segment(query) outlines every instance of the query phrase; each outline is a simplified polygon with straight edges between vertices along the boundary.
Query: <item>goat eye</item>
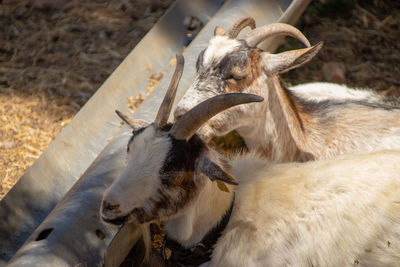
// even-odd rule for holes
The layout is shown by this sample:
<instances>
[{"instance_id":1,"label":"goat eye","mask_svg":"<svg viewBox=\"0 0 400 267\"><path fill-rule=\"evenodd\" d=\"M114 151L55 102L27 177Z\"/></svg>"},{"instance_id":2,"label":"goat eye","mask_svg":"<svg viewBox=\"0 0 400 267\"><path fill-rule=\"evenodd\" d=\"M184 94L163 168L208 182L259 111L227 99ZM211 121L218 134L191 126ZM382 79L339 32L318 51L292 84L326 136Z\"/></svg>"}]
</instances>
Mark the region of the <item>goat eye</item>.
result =
<instances>
[{"instance_id":1,"label":"goat eye","mask_svg":"<svg viewBox=\"0 0 400 267\"><path fill-rule=\"evenodd\" d=\"M242 80L246 77L244 76L238 76L234 74L232 74L232 79L237 80Z\"/></svg>"},{"instance_id":2,"label":"goat eye","mask_svg":"<svg viewBox=\"0 0 400 267\"><path fill-rule=\"evenodd\" d=\"M233 74L234 73L231 73L225 77L225 79L232 82L233 81L239 81L245 78L245 77L238 76Z\"/></svg>"}]
</instances>

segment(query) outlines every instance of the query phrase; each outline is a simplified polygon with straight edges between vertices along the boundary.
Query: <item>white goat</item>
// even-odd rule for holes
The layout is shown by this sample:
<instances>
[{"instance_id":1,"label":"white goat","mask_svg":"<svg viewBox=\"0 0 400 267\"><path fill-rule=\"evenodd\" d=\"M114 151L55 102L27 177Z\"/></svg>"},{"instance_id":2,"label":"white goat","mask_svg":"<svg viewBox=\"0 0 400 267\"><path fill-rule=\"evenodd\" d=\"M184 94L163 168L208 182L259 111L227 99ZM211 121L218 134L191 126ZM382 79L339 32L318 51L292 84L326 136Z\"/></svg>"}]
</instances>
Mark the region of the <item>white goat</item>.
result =
<instances>
[{"instance_id":1,"label":"white goat","mask_svg":"<svg viewBox=\"0 0 400 267\"><path fill-rule=\"evenodd\" d=\"M400 152L390 151L345 156L332 160L317 161L306 163L275 164L253 154L237 156L230 160L225 159L211 148L195 133L208 119L225 109L242 103L259 102L261 97L245 94L229 94L213 97L198 105L178 119L174 125L166 124L177 87L170 87L154 123L144 127L137 126L143 124L123 118L133 127L133 135L128 144L127 166L123 172L104 193L100 216L106 221L115 224L130 222L146 223L158 219L166 221L166 233L169 238L176 241L186 248L189 254L200 247L205 236L228 218L225 228L213 247L210 261L201 266L398 266L400 257ZM226 187L229 192L221 192L215 180L229 183ZM229 185L240 183L235 187Z\"/></svg>"},{"instance_id":2,"label":"white goat","mask_svg":"<svg viewBox=\"0 0 400 267\"><path fill-rule=\"evenodd\" d=\"M235 129L244 139L249 149L258 151L276 162L301 161L329 158L339 154L370 151L382 149L400 149L400 108L371 92L358 92L342 86L322 84L319 90L313 85L306 87L297 87L297 91L287 89L279 79L279 74L302 65L315 56L322 46L321 42L313 47L275 54L260 50L257 45L268 37L285 34L297 38L309 47L309 41L296 29L289 25L277 23L254 29L242 38L235 39L241 29L249 25L254 28L254 20L247 18L237 22L225 35L223 29L217 27L216 36L211 39L207 48L200 53L197 63L197 75L194 82L178 105L175 114L176 119L197 104L216 95L234 92L254 93L261 96L266 100L262 105L252 104L232 108L211 119L200 131L205 141L216 135L223 135ZM320 92L317 97L305 97L307 88L311 90L309 95ZM331 91L339 88L337 97ZM330 95L324 99L323 93Z\"/></svg>"}]
</instances>

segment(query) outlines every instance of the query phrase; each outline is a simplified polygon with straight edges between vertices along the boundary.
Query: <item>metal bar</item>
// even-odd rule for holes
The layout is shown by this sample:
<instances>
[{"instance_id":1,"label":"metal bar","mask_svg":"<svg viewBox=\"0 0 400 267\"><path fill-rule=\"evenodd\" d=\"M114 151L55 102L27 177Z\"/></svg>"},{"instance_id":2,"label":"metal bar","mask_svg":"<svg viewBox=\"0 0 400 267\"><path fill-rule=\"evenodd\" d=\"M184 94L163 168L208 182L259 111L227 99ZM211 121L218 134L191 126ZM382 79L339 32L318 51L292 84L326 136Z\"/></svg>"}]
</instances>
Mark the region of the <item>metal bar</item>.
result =
<instances>
[{"instance_id":1,"label":"metal bar","mask_svg":"<svg viewBox=\"0 0 400 267\"><path fill-rule=\"evenodd\" d=\"M126 127L122 127L85 173L39 227L34 232L10 262L8 266L95 266L103 263L104 259L106 266L117 266L123 259L127 251L139 239L138 228L133 225L126 225L119 229L111 225L102 222L99 218L99 208L103 191L119 173L124 163L126 144L130 135L130 130ZM249 1L229 0L207 24L192 43L185 51L186 65L177 96L181 98L195 76L195 61L198 53L207 46L208 41L211 37L215 26L229 27L237 18L246 15L254 17L259 25L270 23L278 20L282 10L286 10L291 1L271 1L255 0ZM137 118L153 121L155 113L163 97L173 71L170 71L153 92L133 115ZM110 109L114 111L114 104L110 104ZM125 251L117 250L123 246Z\"/></svg>"},{"instance_id":2,"label":"metal bar","mask_svg":"<svg viewBox=\"0 0 400 267\"><path fill-rule=\"evenodd\" d=\"M119 128L119 120L114 113L114 109L127 110L127 97L140 93L144 93L147 86L147 79L151 74L164 71L176 53L182 52L186 33L186 29L182 23L185 16L192 15L205 22L220 8L222 0L188 1L180 0L175 3L141 41L80 111L69 124L56 138L39 158L5 197L0 202L0 266L4 265L49 213L99 154L108 143L107 138L112 137Z\"/></svg>"}]
</instances>

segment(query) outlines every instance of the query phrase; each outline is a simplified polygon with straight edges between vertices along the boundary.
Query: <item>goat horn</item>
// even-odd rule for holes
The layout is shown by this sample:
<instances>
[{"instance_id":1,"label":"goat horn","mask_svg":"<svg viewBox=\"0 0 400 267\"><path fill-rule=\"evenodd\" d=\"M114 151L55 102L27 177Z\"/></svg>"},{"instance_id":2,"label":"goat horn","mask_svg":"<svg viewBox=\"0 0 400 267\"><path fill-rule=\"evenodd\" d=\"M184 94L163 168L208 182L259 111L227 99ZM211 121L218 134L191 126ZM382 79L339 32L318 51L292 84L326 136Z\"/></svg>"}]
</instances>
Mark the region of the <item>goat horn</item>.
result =
<instances>
[{"instance_id":1,"label":"goat horn","mask_svg":"<svg viewBox=\"0 0 400 267\"><path fill-rule=\"evenodd\" d=\"M236 93L226 94L218 95L207 100L197 105L182 116L176 122L171 129L170 132L171 135L178 140L189 140L203 124L207 122L211 118L217 114L231 107L242 104L254 102L260 102L264 100L261 96L256 95L252 94Z\"/></svg>"},{"instance_id":2,"label":"goat horn","mask_svg":"<svg viewBox=\"0 0 400 267\"><path fill-rule=\"evenodd\" d=\"M255 22L254 18L250 17L242 17L236 21L234 25L229 28L226 34L229 38L234 39L237 37L241 30L248 26L252 29L254 29L256 25Z\"/></svg>"},{"instance_id":3,"label":"goat horn","mask_svg":"<svg viewBox=\"0 0 400 267\"><path fill-rule=\"evenodd\" d=\"M255 29L250 32L243 38L247 43L251 47L256 47L259 43L263 41L267 38L276 35L285 35L293 37L297 39L301 42L308 47L310 47L310 44L308 40L299 30L292 26L287 24L281 23L275 23L269 24Z\"/></svg>"},{"instance_id":4,"label":"goat horn","mask_svg":"<svg viewBox=\"0 0 400 267\"><path fill-rule=\"evenodd\" d=\"M134 128L134 127L133 120L132 122L130 118L129 118L120 111L119 110L115 110L116 113L121 119L123 121L128 125L133 128Z\"/></svg>"},{"instance_id":5,"label":"goat horn","mask_svg":"<svg viewBox=\"0 0 400 267\"><path fill-rule=\"evenodd\" d=\"M162 127L163 126L167 123L172 107L175 97L178 85L181 78L183 72L184 62L184 58L181 54L177 54L176 57L176 66L175 71L169 85L169 87L163 100L158 111L154 124L158 127Z\"/></svg>"},{"instance_id":6,"label":"goat horn","mask_svg":"<svg viewBox=\"0 0 400 267\"><path fill-rule=\"evenodd\" d=\"M149 123L143 120L139 119L133 119L129 118L121 112L119 110L115 110L116 114L128 125L134 130L136 130L143 127L145 127L150 124Z\"/></svg>"}]
</instances>

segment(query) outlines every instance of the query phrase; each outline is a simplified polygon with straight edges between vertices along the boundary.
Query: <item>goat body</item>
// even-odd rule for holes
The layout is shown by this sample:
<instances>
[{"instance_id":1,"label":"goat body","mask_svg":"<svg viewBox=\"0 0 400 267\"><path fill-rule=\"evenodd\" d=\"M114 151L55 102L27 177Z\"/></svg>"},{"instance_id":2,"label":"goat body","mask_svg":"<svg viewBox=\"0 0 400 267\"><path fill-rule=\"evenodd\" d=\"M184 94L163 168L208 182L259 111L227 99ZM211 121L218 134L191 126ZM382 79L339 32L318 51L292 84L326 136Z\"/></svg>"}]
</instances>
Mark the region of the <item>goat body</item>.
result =
<instances>
[{"instance_id":1,"label":"goat body","mask_svg":"<svg viewBox=\"0 0 400 267\"><path fill-rule=\"evenodd\" d=\"M155 130L151 125L136 136L129 146L128 167L106 192L103 199L117 203L119 210L104 210L103 217L110 218L111 211L115 211L116 216L145 223L157 219L166 220L166 234L186 247L194 246L217 224L230 207L235 192L234 206L228 225L215 245L210 266L351 266L357 262L362 266L396 266L400 260L400 166L400 152L390 151L343 156L336 159L299 163L274 164L253 154L235 157L229 164L196 136L185 144L174 141L171 137ZM215 182L210 181L204 171L204 158L208 158L238 180L239 185L235 187L228 185L229 193L219 191ZM182 151L188 158L175 158ZM168 168L168 180L161 175ZM155 146L159 147L157 154L153 153ZM184 161L180 165L174 161Z\"/></svg>"},{"instance_id":2,"label":"goat body","mask_svg":"<svg viewBox=\"0 0 400 267\"><path fill-rule=\"evenodd\" d=\"M265 160L250 156L238 157L232 161L232 173L240 182L235 191L236 197L232 216L223 236L218 240L213 253L212 266L353 266L356 262L361 266L394 266L400 262L400 188L399 169L391 164L400 160L400 152L380 152L367 154L345 156L337 159L300 164L268 164Z\"/></svg>"}]
</instances>

